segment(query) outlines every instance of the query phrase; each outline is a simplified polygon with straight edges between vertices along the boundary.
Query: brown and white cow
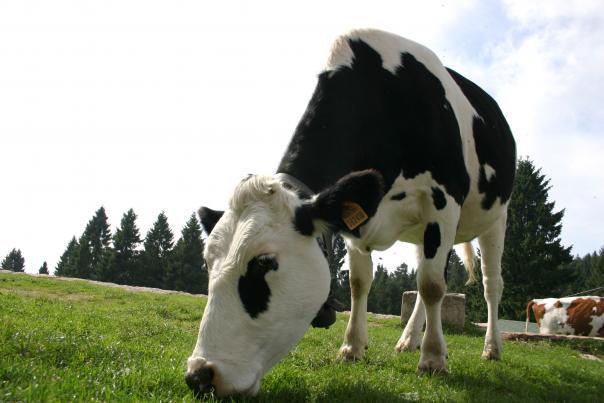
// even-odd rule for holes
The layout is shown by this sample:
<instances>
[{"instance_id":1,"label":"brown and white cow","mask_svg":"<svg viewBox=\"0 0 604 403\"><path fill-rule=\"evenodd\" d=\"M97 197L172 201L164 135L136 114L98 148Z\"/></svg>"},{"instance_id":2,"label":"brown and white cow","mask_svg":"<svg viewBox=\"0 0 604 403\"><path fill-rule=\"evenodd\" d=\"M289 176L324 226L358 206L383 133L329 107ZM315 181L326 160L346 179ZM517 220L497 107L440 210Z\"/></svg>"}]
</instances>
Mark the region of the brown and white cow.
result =
<instances>
[{"instance_id":1,"label":"brown and white cow","mask_svg":"<svg viewBox=\"0 0 604 403\"><path fill-rule=\"evenodd\" d=\"M574 335L604 337L604 298L596 296L585 296L583 297L549 298L541 299L533 299L527 304L526 315L526 330L528 330L528 326L531 310L540 329L540 334L551 334Z\"/></svg>"}]
</instances>

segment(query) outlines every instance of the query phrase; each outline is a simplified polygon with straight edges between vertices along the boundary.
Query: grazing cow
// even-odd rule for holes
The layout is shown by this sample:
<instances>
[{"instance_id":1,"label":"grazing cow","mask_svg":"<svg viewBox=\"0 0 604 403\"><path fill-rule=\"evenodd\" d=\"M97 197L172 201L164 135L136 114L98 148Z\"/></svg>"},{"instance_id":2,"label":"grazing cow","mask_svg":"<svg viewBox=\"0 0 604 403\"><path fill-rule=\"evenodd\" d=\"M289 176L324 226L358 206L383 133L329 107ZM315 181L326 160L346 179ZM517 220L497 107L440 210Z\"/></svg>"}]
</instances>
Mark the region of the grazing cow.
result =
<instances>
[{"instance_id":1,"label":"grazing cow","mask_svg":"<svg viewBox=\"0 0 604 403\"><path fill-rule=\"evenodd\" d=\"M526 315L526 331L528 331L528 326L531 310L540 329L540 334L555 334L570 335L593 336L604 337L604 298L596 296L585 296L583 297L576 297L533 299L527 304Z\"/></svg>"},{"instance_id":2,"label":"grazing cow","mask_svg":"<svg viewBox=\"0 0 604 403\"><path fill-rule=\"evenodd\" d=\"M451 69L446 69L429 49L409 40L377 30L355 30L336 39L325 69L319 76L316 89L274 176L249 176L237 185L224 212L200 208L200 219L208 235L204 256L209 269L209 295L195 348L188 362L186 382L196 393L214 389L219 396L257 393L262 376L294 346L311 324L326 327L334 320L328 300L330 278L327 261L316 239L326 230L340 232L346 242L349 259L352 310L340 354L344 359L360 359L368 345L366 299L373 277L371 251L387 249L398 240L418 245L418 287L420 295L414 313L395 348L399 351L421 349L418 371L445 371L447 352L441 325L440 308L446 289L444 272L452 245L479 239L489 324L482 357L499 360L503 346L497 326L497 313L504 282L500 273L507 211L515 170L515 142L497 103L479 87ZM427 324L422 342L420 334L425 313Z\"/></svg>"}]
</instances>

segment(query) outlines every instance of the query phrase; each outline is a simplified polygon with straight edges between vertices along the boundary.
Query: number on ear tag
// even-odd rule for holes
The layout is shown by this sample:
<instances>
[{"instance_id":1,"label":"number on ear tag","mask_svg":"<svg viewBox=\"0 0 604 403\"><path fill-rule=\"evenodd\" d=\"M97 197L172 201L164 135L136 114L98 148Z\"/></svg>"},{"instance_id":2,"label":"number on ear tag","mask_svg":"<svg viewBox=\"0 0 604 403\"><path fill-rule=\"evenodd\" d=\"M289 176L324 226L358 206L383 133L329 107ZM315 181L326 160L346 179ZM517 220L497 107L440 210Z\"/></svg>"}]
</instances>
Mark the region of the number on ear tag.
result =
<instances>
[{"instance_id":1,"label":"number on ear tag","mask_svg":"<svg viewBox=\"0 0 604 403\"><path fill-rule=\"evenodd\" d=\"M351 231L363 224L369 217L365 212L360 205L354 202L343 202L342 218L347 227Z\"/></svg>"}]
</instances>

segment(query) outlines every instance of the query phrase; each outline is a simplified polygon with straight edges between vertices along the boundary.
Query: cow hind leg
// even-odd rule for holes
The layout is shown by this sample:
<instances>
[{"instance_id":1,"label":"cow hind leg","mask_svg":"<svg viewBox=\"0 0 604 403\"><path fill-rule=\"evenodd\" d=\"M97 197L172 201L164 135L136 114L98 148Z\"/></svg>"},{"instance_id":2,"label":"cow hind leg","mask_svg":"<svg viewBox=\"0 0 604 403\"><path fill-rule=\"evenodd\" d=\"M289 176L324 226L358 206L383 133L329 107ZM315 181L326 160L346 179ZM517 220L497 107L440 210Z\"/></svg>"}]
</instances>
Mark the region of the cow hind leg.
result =
<instances>
[{"instance_id":1,"label":"cow hind leg","mask_svg":"<svg viewBox=\"0 0 604 403\"><path fill-rule=\"evenodd\" d=\"M420 347L423 328L425 321L425 308L422 300L419 295L418 295L411 315L400 338L395 347L397 352L410 351L415 351ZM422 254L421 248L418 248L418 257Z\"/></svg>"},{"instance_id":2,"label":"cow hind leg","mask_svg":"<svg viewBox=\"0 0 604 403\"><path fill-rule=\"evenodd\" d=\"M348 248L349 262L349 278L351 290L351 313L345 334L345 338L339 352L341 357L346 360L356 360L361 359L368 345L367 316L367 299L370 287L373 280L373 272L371 254L362 254L357 250L352 248Z\"/></svg>"},{"instance_id":3,"label":"cow hind leg","mask_svg":"<svg viewBox=\"0 0 604 403\"><path fill-rule=\"evenodd\" d=\"M501 260L503 252L506 224L506 213L485 233L480 235L478 238L481 254L481 268L483 276L484 296L487 304L488 314L488 322L483 353L481 358L491 360L500 360L502 352L502 342L500 333L498 327L498 306L500 302L503 290L503 280L501 274Z\"/></svg>"}]
</instances>

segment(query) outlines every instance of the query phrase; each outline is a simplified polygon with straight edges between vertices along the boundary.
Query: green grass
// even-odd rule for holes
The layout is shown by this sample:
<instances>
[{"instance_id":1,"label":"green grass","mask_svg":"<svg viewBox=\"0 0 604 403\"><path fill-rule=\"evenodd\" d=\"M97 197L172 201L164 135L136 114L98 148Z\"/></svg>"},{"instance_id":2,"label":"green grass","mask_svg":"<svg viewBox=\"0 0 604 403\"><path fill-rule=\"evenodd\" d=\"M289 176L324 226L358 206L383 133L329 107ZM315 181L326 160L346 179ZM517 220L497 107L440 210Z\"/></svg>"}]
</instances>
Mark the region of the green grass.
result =
<instances>
[{"instance_id":1,"label":"green grass","mask_svg":"<svg viewBox=\"0 0 604 403\"><path fill-rule=\"evenodd\" d=\"M186 359L193 349L205 299L186 295L134 292L76 281L69 281L0 273L0 401L195 401L183 380ZM578 354L585 351L604 358L604 342L505 342L502 362L486 362L479 359L483 342L482 334L472 329L462 334L446 333L450 357L448 375L417 376L415 370L420 353L396 354L393 348L402 330L397 319L370 319L370 345L364 360L353 363L339 362L336 354L341 342L347 319L347 315L339 315L336 324L328 330L310 329L295 349L264 377L259 397L247 401L295 402L301 401L350 402L446 401L475 402L603 401L604 397L604 362L583 360Z\"/></svg>"}]
</instances>

